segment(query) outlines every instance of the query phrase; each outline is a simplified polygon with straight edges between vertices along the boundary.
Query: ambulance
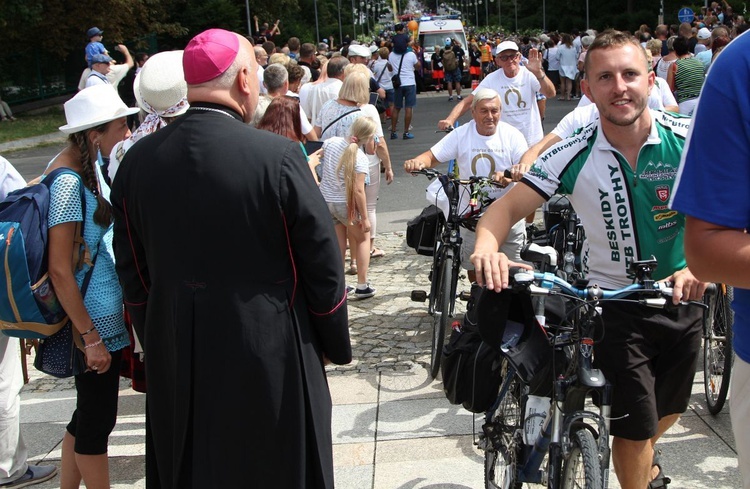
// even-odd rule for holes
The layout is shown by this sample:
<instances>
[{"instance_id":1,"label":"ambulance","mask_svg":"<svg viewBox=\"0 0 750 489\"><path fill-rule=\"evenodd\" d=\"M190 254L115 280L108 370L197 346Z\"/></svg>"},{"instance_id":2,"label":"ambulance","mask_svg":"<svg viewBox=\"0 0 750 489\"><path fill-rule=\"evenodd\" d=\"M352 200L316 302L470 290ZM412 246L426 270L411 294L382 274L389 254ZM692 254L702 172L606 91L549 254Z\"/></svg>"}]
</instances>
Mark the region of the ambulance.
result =
<instances>
[{"instance_id":1,"label":"ambulance","mask_svg":"<svg viewBox=\"0 0 750 489\"><path fill-rule=\"evenodd\" d=\"M419 22L418 37L420 44L423 48L424 58L423 63L424 69L424 78L425 86L434 86L434 81L431 74L432 60L432 56L435 51L435 47L438 46L442 49L445 45L447 39L456 39L460 44L465 54L463 71L462 84L465 88L470 86L468 45L462 21L454 16L427 16L421 18Z\"/></svg>"}]
</instances>

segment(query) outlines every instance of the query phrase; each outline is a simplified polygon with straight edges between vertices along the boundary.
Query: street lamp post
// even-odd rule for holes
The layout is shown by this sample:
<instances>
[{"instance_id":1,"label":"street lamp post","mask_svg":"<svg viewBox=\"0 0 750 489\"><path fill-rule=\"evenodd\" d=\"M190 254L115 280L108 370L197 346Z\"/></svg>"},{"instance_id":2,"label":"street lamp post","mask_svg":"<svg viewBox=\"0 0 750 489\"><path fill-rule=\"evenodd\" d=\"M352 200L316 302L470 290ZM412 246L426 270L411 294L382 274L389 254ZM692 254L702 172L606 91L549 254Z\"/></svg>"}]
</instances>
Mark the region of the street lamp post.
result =
<instances>
[{"instance_id":1,"label":"street lamp post","mask_svg":"<svg viewBox=\"0 0 750 489\"><path fill-rule=\"evenodd\" d=\"M316 45L318 41L319 43L320 41L319 24L318 17L318 13L317 0L314 0L315 25L316 31ZM249 22L249 17L248 19L248 24Z\"/></svg>"},{"instance_id":2,"label":"street lamp post","mask_svg":"<svg viewBox=\"0 0 750 489\"><path fill-rule=\"evenodd\" d=\"M517 0L514 0L515 19L515 32L518 33L518 21L517 4Z\"/></svg>"},{"instance_id":3,"label":"street lamp post","mask_svg":"<svg viewBox=\"0 0 750 489\"><path fill-rule=\"evenodd\" d=\"M247 26L248 32L248 36L252 38L251 22L249 0L245 0L246 8Z\"/></svg>"},{"instance_id":4,"label":"street lamp post","mask_svg":"<svg viewBox=\"0 0 750 489\"><path fill-rule=\"evenodd\" d=\"M546 0L543 0L543 31L546 32Z\"/></svg>"},{"instance_id":5,"label":"street lamp post","mask_svg":"<svg viewBox=\"0 0 750 489\"><path fill-rule=\"evenodd\" d=\"M589 30L589 2L590 1L586 0L586 30Z\"/></svg>"},{"instance_id":6,"label":"street lamp post","mask_svg":"<svg viewBox=\"0 0 750 489\"><path fill-rule=\"evenodd\" d=\"M355 5L354 0L351 0L352 6L352 15L353 35L352 40L356 39L357 34L356 33L356 22L355 9Z\"/></svg>"},{"instance_id":7,"label":"street lamp post","mask_svg":"<svg viewBox=\"0 0 750 489\"><path fill-rule=\"evenodd\" d=\"M339 41L339 46L340 46L343 40L342 22L341 15L341 0L338 0L338 14L339 34L340 34ZM330 47L333 48L333 46Z\"/></svg>"}]
</instances>

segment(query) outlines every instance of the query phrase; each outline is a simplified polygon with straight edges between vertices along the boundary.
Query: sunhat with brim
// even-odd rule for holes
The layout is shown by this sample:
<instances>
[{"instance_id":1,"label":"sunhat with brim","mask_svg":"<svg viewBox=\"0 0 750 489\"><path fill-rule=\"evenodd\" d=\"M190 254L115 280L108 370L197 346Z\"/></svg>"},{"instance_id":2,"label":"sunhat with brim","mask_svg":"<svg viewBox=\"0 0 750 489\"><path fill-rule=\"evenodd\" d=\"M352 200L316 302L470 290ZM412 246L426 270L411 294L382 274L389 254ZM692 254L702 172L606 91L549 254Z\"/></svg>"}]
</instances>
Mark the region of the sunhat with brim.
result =
<instances>
[{"instance_id":1,"label":"sunhat with brim","mask_svg":"<svg viewBox=\"0 0 750 489\"><path fill-rule=\"evenodd\" d=\"M183 64L183 50L157 53L150 57L141 70L135 80L133 88L137 103L140 108L149 113L161 113L181 103L187 97L187 84L184 79ZM183 115L190 106L184 103L182 108L168 115L172 117Z\"/></svg>"},{"instance_id":2,"label":"sunhat with brim","mask_svg":"<svg viewBox=\"0 0 750 489\"><path fill-rule=\"evenodd\" d=\"M90 86L82 90L64 104L64 108L67 124L59 128L64 134L71 134L95 127L138 112L139 108L128 108L111 85L102 85Z\"/></svg>"}]
</instances>

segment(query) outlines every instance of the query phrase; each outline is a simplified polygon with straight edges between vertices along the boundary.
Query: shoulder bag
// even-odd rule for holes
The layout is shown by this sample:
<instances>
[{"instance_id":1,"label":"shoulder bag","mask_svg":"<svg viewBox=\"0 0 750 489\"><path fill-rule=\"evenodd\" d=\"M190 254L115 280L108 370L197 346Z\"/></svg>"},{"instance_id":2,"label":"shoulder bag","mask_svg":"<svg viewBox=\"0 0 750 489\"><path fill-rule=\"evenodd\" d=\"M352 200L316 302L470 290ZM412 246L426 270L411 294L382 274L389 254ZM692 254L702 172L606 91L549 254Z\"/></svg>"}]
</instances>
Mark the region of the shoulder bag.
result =
<instances>
[{"instance_id":1,"label":"shoulder bag","mask_svg":"<svg viewBox=\"0 0 750 489\"><path fill-rule=\"evenodd\" d=\"M340 120L347 116L348 115L361 110L359 109L361 108L355 108L355 109L345 113L341 115L332 121L332 122L325 126L325 127L321 132L321 137L326 131L327 130Z\"/></svg>"},{"instance_id":2,"label":"shoulder bag","mask_svg":"<svg viewBox=\"0 0 750 489\"><path fill-rule=\"evenodd\" d=\"M381 114L385 112L387 108L384 100L377 96L375 100L375 106L379 113ZM376 80L376 82L380 87L380 82L388 66L387 61L380 74Z\"/></svg>"},{"instance_id":3,"label":"shoulder bag","mask_svg":"<svg viewBox=\"0 0 750 489\"><path fill-rule=\"evenodd\" d=\"M401 84L400 73L406 53L404 53L401 57L397 74L393 75L391 79L394 89L397 89L401 87Z\"/></svg>"}]
</instances>

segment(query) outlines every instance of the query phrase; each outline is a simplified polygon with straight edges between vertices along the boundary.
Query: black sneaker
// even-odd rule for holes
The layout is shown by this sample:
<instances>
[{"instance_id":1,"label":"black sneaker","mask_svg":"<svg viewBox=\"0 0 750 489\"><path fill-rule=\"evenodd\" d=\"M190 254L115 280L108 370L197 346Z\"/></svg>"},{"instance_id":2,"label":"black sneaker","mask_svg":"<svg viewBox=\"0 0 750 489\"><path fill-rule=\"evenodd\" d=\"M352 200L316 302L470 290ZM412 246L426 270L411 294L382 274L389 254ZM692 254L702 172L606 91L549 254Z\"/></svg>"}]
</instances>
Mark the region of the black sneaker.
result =
<instances>
[{"instance_id":1,"label":"black sneaker","mask_svg":"<svg viewBox=\"0 0 750 489\"><path fill-rule=\"evenodd\" d=\"M374 296L377 291L368 284L366 288L362 289L356 288L353 292L349 293L348 298L352 300L359 300L369 298Z\"/></svg>"}]
</instances>

